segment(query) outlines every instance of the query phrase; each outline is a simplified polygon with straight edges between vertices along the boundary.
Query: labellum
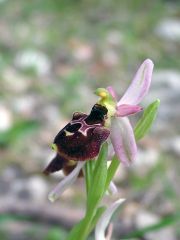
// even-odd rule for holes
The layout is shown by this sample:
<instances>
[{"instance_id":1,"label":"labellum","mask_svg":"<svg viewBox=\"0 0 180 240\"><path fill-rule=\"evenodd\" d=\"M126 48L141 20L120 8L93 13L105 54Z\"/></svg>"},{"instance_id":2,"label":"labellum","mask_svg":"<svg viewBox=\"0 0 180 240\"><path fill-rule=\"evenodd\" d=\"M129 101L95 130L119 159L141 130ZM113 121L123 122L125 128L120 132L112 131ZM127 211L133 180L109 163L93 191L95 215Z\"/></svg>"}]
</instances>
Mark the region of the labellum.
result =
<instances>
[{"instance_id":1,"label":"labellum","mask_svg":"<svg viewBox=\"0 0 180 240\"><path fill-rule=\"evenodd\" d=\"M102 143L106 141L110 133L109 129L105 128L105 123L107 119L107 115L108 111L106 107L99 104L95 104L92 109L89 115L79 112L74 112L72 119L57 135L54 140L54 145L57 152L56 156L50 163L44 171L45 174L49 174L62 169L67 176L76 166L78 161L84 161L95 158L99 153Z\"/></svg>"}]
</instances>

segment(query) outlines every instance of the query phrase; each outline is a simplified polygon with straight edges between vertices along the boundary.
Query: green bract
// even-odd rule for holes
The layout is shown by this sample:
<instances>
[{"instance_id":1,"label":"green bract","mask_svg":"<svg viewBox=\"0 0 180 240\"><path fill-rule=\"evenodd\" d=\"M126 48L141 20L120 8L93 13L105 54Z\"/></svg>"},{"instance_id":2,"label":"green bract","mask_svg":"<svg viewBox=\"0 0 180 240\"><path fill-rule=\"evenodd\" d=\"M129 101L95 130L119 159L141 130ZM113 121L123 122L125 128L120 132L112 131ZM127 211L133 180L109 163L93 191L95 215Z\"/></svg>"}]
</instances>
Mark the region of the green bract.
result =
<instances>
[{"instance_id":1,"label":"green bract","mask_svg":"<svg viewBox=\"0 0 180 240\"><path fill-rule=\"evenodd\" d=\"M139 140L145 136L145 134L147 134L151 127L156 117L159 105L160 105L160 101L161 100L157 99L148 106L144 111L143 115L138 122L135 127L134 132L136 140Z\"/></svg>"}]
</instances>

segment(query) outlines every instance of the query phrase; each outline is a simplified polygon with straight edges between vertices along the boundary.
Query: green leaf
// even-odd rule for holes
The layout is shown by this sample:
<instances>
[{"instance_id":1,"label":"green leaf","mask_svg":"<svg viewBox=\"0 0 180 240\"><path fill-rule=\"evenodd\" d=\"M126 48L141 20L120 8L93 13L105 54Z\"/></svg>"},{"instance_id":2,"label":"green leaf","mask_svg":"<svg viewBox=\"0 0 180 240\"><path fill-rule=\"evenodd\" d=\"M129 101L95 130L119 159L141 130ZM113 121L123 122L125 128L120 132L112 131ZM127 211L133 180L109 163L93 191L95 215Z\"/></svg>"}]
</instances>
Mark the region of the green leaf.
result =
<instances>
[{"instance_id":1,"label":"green leaf","mask_svg":"<svg viewBox=\"0 0 180 240\"><path fill-rule=\"evenodd\" d=\"M145 136L150 129L156 117L158 108L160 104L160 100L158 98L157 100L150 104L144 111L143 115L138 122L135 127L134 132L136 140L139 140Z\"/></svg>"},{"instance_id":2,"label":"green leaf","mask_svg":"<svg viewBox=\"0 0 180 240\"><path fill-rule=\"evenodd\" d=\"M106 143L104 143L100 151L93 173L93 177L90 189L89 190L88 198L87 203L88 211L93 211L94 207L98 204L99 201L102 197L103 196L106 182L107 174L107 162L108 144Z\"/></svg>"},{"instance_id":3,"label":"green leaf","mask_svg":"<svg viewBox=\"0 0 180 240\"><path fill-rule=\"evenodd\" d=\"M84 226L84 219L82 219L79 223L75 225L68 236L66 240L71 240L78 239L80 235L81 231L82 228L83 230Z\"/></svg>"}]
</instances>

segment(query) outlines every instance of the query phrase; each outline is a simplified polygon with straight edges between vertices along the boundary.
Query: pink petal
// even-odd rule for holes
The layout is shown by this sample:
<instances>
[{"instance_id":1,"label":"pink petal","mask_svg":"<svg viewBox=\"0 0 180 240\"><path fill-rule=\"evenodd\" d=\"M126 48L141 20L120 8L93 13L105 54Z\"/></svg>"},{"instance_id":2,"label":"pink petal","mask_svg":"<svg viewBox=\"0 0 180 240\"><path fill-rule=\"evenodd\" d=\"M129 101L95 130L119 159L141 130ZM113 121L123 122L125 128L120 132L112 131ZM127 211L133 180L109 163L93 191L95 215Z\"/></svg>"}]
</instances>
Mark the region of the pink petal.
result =
<instances>
[{"instance_id":1,"label":"pink petal","mask_svg":"<svg viewBox=\"0 0 180 240\"><path fill-rule=\"evenodd\" d=\"M123 164L127 166L131 164L135 160L137 152L137 148L135 139L132 127L128 119L129 118L124 117L119 119L115 118L113 119L111 125L111 132L110 136L112 144L114 148L115 153L119 159Z\"/></svg>"},{"instance_id":2,"label":"pink petal","mask_svg":"<svg viewBox=\"0 0 180 240\"><path fill-rule=\"evenodd\" d=\"M144 97L148 92L150 85L152 76L153 68L154 64L153 63L150 59L146 59L141 65L136 73L134 78L131 84L123 96L118 103L118 106L124 104L135 105L139 104Z\"/></svg>"},{"instance_id":3,"label":"pink petal","mask_svg":"<svg viewBox=\"0 0 180 240\"><path fill-rule=\"evenodd\" d=\"M127 116L133 114L137 113L138 112L143 110L143 108L141 106L135 105L122 104L122 105L117 106L116 116L121 117Z\"/></svg>"},{"instance_id":4,"label":"pink petal","mask_svg":"<svg viewBox=\"0 0 180 240\"><path fill-rule=\"evenodd\" d=\"M109 86L106 88L107 90L116 101L117 99L117 95L115 91L112 86Z\"/></svg>"}]
</instances>

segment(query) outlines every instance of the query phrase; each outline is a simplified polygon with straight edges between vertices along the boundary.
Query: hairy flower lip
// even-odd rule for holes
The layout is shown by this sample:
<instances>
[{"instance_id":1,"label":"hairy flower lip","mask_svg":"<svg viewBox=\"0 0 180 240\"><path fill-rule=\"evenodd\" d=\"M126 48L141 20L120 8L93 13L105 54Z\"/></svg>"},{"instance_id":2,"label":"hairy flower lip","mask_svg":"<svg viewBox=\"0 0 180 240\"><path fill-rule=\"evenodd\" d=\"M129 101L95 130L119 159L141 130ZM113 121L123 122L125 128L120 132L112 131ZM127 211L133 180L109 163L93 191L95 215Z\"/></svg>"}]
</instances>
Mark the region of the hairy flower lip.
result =
<instances>
[{"instance_id":1,"label":"hairy flower lip","mask_svg":"<svg viewBox=\"0 0 180 240\"><path fill-rule=\"evenodd\" d=\"M104 141L108 138L110 133L108 129L104 127L107 114L108 111L106 107L98 104L95 104L92 109L89 115L83 114L81 113L73 115L73 119L58 133L54 140L54 142L57 146L58 151L60 155L69 160L82 161L94 158L98 155L101 146Z\"/></svg>"},{"instance_id":2,"label":"hairy flower lip","mask_svg":"<svg viewBox=\"0 0 180 240\"><path fill-rule=\"evenodd\" d=\"M110 134L109 128L104 127L107 116L108 110L106 107L99 104L95 104L92 109L89 115L84 113L76 112L74 113L71 121L62 129L59 132L56 136L52 145L52 147L57 153L56 157L51 161L44 171L44 174L48 175L49 174L62 169L64 170L67 162L72 160L77 162L80 161L86 161L95 158L99 153L101 145L106 141Z\"/></svg>"}]
</instances>

